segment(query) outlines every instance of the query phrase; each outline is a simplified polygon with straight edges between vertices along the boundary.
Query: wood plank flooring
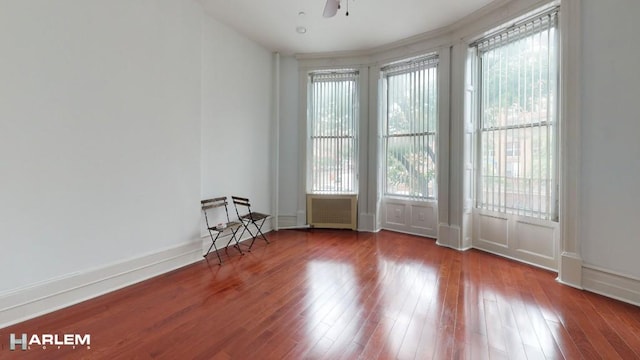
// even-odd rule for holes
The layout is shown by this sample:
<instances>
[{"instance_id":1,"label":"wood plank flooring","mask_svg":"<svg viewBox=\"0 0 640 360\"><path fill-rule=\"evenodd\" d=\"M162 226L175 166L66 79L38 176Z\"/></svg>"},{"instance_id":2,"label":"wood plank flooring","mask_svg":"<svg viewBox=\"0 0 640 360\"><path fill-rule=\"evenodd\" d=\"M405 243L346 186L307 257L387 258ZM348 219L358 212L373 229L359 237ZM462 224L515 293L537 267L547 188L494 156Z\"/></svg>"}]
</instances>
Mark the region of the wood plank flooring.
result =
<instances>
[{"instance_id":1,"label":"wood plank flooring","mask_svg":"<svg viewBox=\"0 0 640 360\"><path fill-rule=\"evenodd\" d=\"M430 239L383 231L375 234L325 230L295 231L269 232L270 246L258 239L252 252L242 256L234 250L222 251L224 264L220 267L215 256L201 262L74 306L0 330L0 359L134 359L516 359L640 359L640 308L559 284L555 280L555 274L478 251L459 252L438 246ZM34 347L26 351L8 351L10 334L75 333L91 335L91 346L78 348Z\"/></svg>"}]
</instances>

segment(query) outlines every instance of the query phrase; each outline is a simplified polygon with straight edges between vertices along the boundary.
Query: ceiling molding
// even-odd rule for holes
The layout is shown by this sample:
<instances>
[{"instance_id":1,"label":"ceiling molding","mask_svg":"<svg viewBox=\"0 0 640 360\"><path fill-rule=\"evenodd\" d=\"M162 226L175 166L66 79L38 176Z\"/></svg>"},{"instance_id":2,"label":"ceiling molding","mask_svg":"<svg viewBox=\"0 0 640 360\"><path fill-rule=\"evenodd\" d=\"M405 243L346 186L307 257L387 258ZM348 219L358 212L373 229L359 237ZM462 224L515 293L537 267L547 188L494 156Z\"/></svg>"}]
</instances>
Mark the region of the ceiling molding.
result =
<instances>
[{"instance_id":1,"label":"ceiling molding","mask_svg":"<svg viewBox=\"0 0 640 360\"><path fill-rule=\"evenodd\" d=\"M419 51L429 50L419 44L431 44L431 48L436 48L441 46L450 41L448 37L472 23L476 22L486 16L502 9L507 5L517 0L496 0L457 21L449 25L440 28L416 35L394 42L366 50L333 52L311 53L299 53L294 56L299 60L315 60L335 58L360 58L364 57L375 58L386 58L384 54L400 51L401 52L412 52L403 50L419 47Z\"/></svg>"},{"instance_id":2,"label":"ceiling molding","mask_svg":"<svg viewBox=\"0 0 640 360\"><path fill-rule=\"evenodd\" d=\"M239 0L230 2L223 0L193 0L202 6L206 14L212 19L226 25L270 50L279 52L286 56L304 55L314 57L318 54L333 56L342 56L356 52L369 54L384 51L388 46L395 47L405 42L419 41L425 37L433 37L450 29L450 24L454 24L474 13L511 0L459 0L446 2L442 0L400 0L392 2L384 0L375 0L353 3L353 16L337 16L327 20L321 16L323 2L316 1L282 0L275 0L268 2L256 2L252 0ZM309 30L303 35L296 33L295 28L303 25Z\"/></svg>"},{"instance_id":3,"label":"ceiling molding","mask_svg":"<svg viewBox=\"0 0 640 360\"><path fill-rule=\"evenodd\" d=\"M315 67L330 63L339 63L346 66L350 64L379 64L392 61L433 51L439 51L444 47L453 45L460 42L471 43L473 39L494 28L501 23L506 22L515 17L522 16L541 7L560 4L560 0L496 0L459 20L447 26L384 45L366 50L318 53L307 53L295 54L295 58L300 61L302 67Z\"/></svg>"}]
</instances>

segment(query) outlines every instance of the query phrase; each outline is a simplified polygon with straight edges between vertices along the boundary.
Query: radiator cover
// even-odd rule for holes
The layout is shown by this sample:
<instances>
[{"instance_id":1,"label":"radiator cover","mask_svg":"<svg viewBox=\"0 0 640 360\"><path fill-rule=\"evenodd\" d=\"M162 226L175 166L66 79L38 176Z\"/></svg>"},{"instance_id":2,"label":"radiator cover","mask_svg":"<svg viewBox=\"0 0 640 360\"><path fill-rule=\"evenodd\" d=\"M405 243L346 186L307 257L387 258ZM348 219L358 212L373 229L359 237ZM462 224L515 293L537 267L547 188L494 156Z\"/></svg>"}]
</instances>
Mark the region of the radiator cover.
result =
<instances>
[{"instance_id":1,"label":"radiator cover","mask_svg":"<svg viewBox=\"0 0 640 360\"><path fill-rule=\"evenodd\" d=\"M307 194L307 221L310 226L318 228L327 228L348 229L357 230L357 195L331 195Z\"/></svg>"}]
</instances>

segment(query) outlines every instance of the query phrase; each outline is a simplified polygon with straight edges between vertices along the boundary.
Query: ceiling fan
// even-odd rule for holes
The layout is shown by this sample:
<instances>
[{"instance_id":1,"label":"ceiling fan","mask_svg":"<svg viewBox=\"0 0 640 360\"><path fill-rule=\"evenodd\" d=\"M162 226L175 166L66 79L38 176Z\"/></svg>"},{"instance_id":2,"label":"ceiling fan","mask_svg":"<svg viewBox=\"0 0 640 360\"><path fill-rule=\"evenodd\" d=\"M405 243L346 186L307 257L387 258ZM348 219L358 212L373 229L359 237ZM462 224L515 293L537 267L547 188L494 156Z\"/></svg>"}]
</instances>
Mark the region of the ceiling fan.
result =
<instances>
[{"instance_id":1,"label":"ceiling fan","mask_svg":"<svg viewBox=\"0 0 640 360\"><path fill-rule=\"evenodd\" d=\"M341 0L327 0L324 9L323 13L323 17L328 18L332 17L336 15L338 10L341 8ZM345 15L349 17L348 2L350 0L345 0L347 5L346 4L347 7Z\"/></svg>"}]
</instances>

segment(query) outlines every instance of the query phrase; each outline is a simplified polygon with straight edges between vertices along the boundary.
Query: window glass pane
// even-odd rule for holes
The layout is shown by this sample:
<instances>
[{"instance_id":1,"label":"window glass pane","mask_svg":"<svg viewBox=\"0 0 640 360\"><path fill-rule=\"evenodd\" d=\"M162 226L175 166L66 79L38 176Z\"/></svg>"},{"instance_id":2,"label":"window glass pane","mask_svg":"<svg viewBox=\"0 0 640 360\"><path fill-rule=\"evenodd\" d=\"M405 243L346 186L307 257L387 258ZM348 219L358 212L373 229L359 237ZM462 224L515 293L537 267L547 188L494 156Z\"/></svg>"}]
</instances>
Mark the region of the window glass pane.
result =
<instances>
[{"instance_id":1,"label":"window glass pane","mask_svg":"<svg viewBox=\"0 0 640 360\"><path fill-rule=\"evenodd\" d=\"M386 109L383 126L383 144L385 195L409 197L420 199L435 198L436 192L436 128L438 111L437 106L437 57L431 56L383 68L384 90Z\"/></svg>"},{"instance_id":2,"label":"window glass pane","mask_svg":"<svg viewBox=\"0 0 640 360\"><path fill-rule=\"evenodd\" d=\"M388 137L386 141L386 194L391 195L408 196L418 198L434 198L436 188L435 159L435 155L421 149L425 147L432 149L435 147L435 135L424 135L412 137Z\"/></svg>"},{"instance_id":3,"label":"window glass pane","mask_svg":"<svg viewBox=\"0 0 640 360\"><path fill-rule=\"evenodd\" d=\"M557 174L556 155L558 65L556 24L557 12L550 12L493 37L478 43L480 88L478 179L477 207L485 209L545 219L555 220L557 212L555 206Z\"/></svg>"},{"instance_id":4,"label":"window glass pane","mask_svg":"<svg viewBox=\"0 0 640 360\"><path fill-rule=\"evenodd\" d=\"M310 119L310 142L311 154L310 158L311 188L311 193L356 193L356 128L358 112L357 99L357 72L349 72L325 72L311 73L310 78L309 115Z\"/></svg>"}]
</instances>

